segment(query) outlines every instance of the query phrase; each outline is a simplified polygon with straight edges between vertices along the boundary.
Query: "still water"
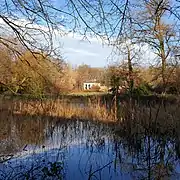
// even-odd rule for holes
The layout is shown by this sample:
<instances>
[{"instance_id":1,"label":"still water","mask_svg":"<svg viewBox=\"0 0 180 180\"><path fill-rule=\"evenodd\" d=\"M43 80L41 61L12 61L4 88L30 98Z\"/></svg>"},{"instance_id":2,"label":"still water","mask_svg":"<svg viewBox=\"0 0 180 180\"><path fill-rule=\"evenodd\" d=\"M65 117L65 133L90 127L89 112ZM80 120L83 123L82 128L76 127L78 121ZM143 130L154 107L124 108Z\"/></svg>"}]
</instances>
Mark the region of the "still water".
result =
<instances>
[{"instance_id":1,"label":"still water","mask_svg":"<svg viewBox=\"0 0 180 180\"><path fill-rule=\"evenodd\" d=\"M0 179L51 179L84 180L96 179L109 180L117 180L122 179L126 180L135 179L180 179L180 150L177 139L169 138L163 139L159 137L156 138L146 134L135 133L133 137L125 133L119 133L120 125L115 124L99 123L90 121L68 120L59 120L55 118L23 117L17 116L1 120L0 123L1 128L0 135Z\"/></svg>"}]
</instances>

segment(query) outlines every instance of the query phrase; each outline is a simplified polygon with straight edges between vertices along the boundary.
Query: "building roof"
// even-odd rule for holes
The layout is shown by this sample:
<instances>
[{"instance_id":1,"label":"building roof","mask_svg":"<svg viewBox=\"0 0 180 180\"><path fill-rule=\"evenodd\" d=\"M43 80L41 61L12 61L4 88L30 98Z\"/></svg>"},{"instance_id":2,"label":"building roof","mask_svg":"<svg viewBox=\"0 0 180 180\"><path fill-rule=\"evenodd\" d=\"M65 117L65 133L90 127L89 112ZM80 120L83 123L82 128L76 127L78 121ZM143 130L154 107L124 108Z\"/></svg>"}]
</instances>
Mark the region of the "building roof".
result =
<instances>
[{"instance_id":1,"label":"building roof","mask_svg":"<svg viewBox=\"0 0 180 180\"><path fill-rule=\"evenodd\" d=\"M84 82L84 84L89 83L93 83L100 84L100 82L89 81L85 81L87 82Z\"/></svg>"},{"instance_id":2,"label":"building roof","mask_svg":"<svg viewBox=\"0 0 180 180\"><path fill-rule=\"evenodd\" d=\"M101 83L99 82L95 79L91 80L87 80L83 83Z\"/></svg>"}]
</instances>

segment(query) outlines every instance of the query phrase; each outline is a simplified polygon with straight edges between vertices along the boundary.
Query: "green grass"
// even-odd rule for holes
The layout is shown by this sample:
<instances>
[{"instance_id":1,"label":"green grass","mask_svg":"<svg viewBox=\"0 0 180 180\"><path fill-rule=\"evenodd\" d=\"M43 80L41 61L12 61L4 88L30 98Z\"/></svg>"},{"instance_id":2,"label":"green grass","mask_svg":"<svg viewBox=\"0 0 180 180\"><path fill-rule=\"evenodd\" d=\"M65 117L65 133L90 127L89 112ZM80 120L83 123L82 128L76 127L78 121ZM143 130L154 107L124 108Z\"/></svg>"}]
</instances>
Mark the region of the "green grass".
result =
<instances>
[{"instance_id":1,"label":"green grass","mask_svg":"<svg viewBox=\"0 0 180 180\"><path fill-rule=\"evenodd\" d=\"M66 95L73 96L94 96L103 95L107 95L111 93L105 92L90 92L83 91L79 92L73 92Z\"/></svg>"}]
</instances>

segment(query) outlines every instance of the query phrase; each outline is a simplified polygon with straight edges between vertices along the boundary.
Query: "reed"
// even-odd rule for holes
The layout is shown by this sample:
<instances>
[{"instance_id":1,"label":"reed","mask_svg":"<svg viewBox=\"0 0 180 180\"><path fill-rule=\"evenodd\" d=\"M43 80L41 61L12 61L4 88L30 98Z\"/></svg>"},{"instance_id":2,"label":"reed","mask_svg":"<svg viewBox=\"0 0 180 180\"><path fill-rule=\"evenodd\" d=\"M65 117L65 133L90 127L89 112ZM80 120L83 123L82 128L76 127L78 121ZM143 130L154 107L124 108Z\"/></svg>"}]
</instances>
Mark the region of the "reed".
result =
<instances>
[{"instance_id":1,"label":"reed","mask_svg":"<svg viewBox=\"0 0 180 180\"><path fill-rule=\"evenodd\" d=\"M88 103L83 104L75 103L69 103L69 102L58 99L38 100L2 100L1 98L1 102L0 109L2 111L8 111L14 114L33 115L41 115L51 117L56 117L72 119L79 119L88 120L101 121L108 122L115 121L114 111L107 109L107 108L105 104L103 105L97 98L96 102L89 100Z\"/></svg>"}]
</instances>

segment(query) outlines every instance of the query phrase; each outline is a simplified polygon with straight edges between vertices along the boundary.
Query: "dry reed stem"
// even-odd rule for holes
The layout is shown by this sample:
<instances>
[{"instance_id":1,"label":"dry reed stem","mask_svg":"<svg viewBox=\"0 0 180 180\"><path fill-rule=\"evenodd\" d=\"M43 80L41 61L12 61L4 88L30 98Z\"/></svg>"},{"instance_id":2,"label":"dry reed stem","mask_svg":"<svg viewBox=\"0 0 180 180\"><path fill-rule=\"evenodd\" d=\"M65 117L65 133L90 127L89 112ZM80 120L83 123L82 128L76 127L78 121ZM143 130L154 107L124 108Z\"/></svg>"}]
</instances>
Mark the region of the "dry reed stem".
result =
<instances>
[{"instance_id":1,"label":"dry reed stem","mask_svg":"<svg viewBox=\"0 0 180 180\"><path fill-rule=\"evenodd\" d=\"M105 105L101 105L99 102L95 103L93 103L90 101L85 105L76 104L72 103L68 103L64 101L57 99L58 100L30 101L32 100L22 101L20 100L16 101L12 101L6 102L6 106L5 104L3 108L1 105L0 109L5 109L5 108L12 112L16 114L31 115L40 115L54 117L72 118L77 119L101 121L108 122L115 121L113 112L107 109Z\"/></svg>"}]
</instances>

